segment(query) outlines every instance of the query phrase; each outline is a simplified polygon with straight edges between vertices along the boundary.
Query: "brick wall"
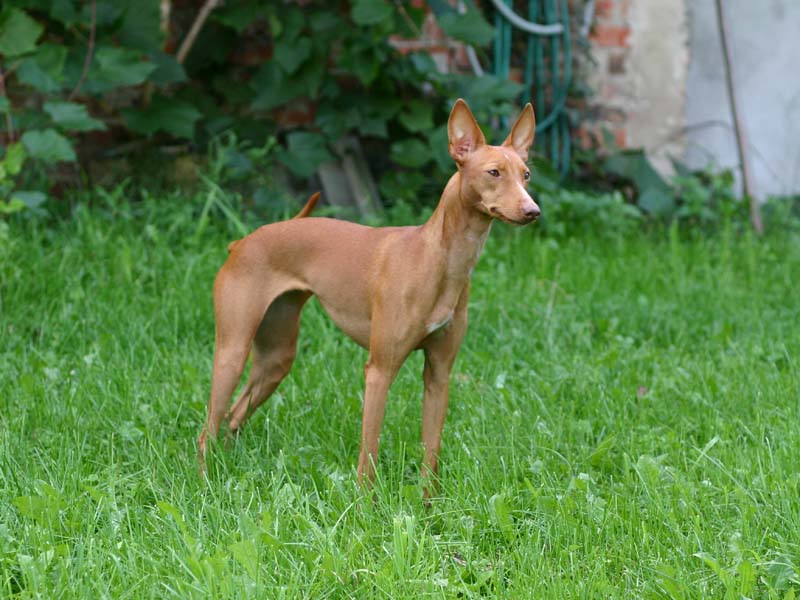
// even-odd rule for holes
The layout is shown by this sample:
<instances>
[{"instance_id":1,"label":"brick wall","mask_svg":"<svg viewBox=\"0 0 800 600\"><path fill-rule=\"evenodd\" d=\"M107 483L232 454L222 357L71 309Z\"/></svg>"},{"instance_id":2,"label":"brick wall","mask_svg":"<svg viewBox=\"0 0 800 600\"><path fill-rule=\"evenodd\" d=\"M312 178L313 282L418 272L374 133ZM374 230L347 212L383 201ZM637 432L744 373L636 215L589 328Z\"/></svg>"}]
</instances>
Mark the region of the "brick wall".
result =
<instances>
[{"instance_id":1,"label":"brick wall","mask_svg":"<svg viewBox=\"0 0 800 600\"><path fill-rule=\"evenodd\" d=\"M656 168L667 175L672 169L670 157L681 157L685 150L684 130L685 120L684 110L688 63L686 0L596 0L594 21L590 34L592 60L579 66L578 77L584 78L594 93L587 103L583 121L578 128L580 143L586 147L606 147L606 137L610 137L618 147L644 148Z\"/></svg>"},{"instance_id":2,"label":"brick wall","mask_svg":"<svg viewBox=\"0 0 800 600\"><path fill-rule=\"evenodd\" d=\"M594 93L589 100L584 113L585 120L577 127L577 135L583 148L606 146L606 136L610 135L616 146L623 147L628 146L627 120L630 103L631 82L628 70L631 30L629 22L630 0L596 0L594 21L589 38L592 48L593 63L579 65L577 77L585 77Z\"/></svg>"},{"instance_id":3,"label":"brick wall","mask_svg":"<svg viewBox=\"0 0 800 600\"><path fill-rule=\"evenodd\" d=\"M430 54L440 72L469 72L469 64L463 44L447 37L439 26L433 13L428 9L418 37L411 39L396 35L390 36L390 44L403 54L414 52L424 51ZM425 7L426 3L422 0L417 0L413 3L420 7Z\"/></svg>"},{"instance_id":4,"label":"brick wall","mask_svg":"<svg viewBox=\"0 0 800 600\"><path fill-rule=\"evenodd\" d=\"M579 51L574 77L584 81L593 92L581 106L572 106L580 116L573 134L584 148L630 147L644 148L660 171L667 173L671 170L670 156L682 156L685 150L683 128L685 123L684 108L688 64L686 0L595 0L595 11L589 35L592 60L582 59ZM402 52L428 51L442 71L472 73L463 46L444 35L429 10L419 37L415 39L392 38L391 43ZM585 5L583 0L570 0L570 10L575 22L579 20ZM420 7L425 6L425 0L417 0Z\"/></svg>"},{"instance_id":5,"label":"brick wall","mask_svg":"<svg viewBox=\"0 0 800 600\"><path fill-rule=\"evenodd\" d=\"M576 76L586 78L595 94L584 106L578 107L583 119L574 133L583 147L604 147L606 138L610 134L617 146L624 147L628 142L626 123L629 105L630 84L627 69L631 30L629 24L630 0L596 0L595 19L590 35L593 59L578 66ZM412 39L393 36L389 42L402 53L425 51L430 54L442 72L471 72L463 45L447 37L439 27L433 14L429 11L418 38ZM570 2L573 14L582 9L582 1ZM425 0L417 0L419 7L425 6ZM515 74L519 77L518 69L512 69L512 78Z\"/></svg>"}]
</instances>

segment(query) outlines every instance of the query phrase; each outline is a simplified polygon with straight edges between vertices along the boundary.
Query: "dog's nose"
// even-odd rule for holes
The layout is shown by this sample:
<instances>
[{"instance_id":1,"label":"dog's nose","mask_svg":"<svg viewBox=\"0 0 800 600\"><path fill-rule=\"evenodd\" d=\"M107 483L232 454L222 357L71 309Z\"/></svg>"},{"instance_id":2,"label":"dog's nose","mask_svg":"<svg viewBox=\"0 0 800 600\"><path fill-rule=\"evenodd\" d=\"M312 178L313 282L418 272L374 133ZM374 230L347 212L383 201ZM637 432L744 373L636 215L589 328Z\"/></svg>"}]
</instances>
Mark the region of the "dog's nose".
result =
<instances>
[{"instance_id":1,"label":"dog's nose","mask_svg":"<svg viewBox=\"0 0 800 600\"><path fill-rule=\"evenodd\" d=\"M532 204L523 208L523 213L526 218L532 220L537 218L540 216L541 212L538 206L534 204Z\"/></svg>"}]
</instances>

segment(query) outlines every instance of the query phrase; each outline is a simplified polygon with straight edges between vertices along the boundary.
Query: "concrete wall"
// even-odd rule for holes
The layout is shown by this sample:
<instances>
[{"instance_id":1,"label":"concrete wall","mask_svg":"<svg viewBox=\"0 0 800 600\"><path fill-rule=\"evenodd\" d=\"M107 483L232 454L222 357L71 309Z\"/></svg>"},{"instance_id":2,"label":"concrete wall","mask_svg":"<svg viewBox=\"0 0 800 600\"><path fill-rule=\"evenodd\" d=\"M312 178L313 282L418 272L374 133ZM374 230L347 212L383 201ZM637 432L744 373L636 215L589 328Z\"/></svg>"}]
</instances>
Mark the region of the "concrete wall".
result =
<instances>
[{"instance_id":1,"label":"concrete wall","mask_svg":"<svg viewBox=\"0 0 800 600\"><path fill-rule=\"evenodd\" d=\"M595 17L590 36L593 62L583 66L577 76L585 78L595 94L578 132L583 146L604 145L602 132L609 132L619 147L644 147L657 169L666 174L673 172L669 156L681 157L684 152L683 136L685 92L688 66L688 29L684 0L597 0Z\"/></svg>"},{"instance_id":2,"label":"concrete wall","mask_svg":"<svg viewBox=\"0 0 800 600\"><path fill-rule=\"evenodd\" d=\"M594 93L585 105L575 107L582 115L576 134L584 147L604 147L609 134L618 147L644 147L657 169L668 176L672 170L670 157L681 159L693 168L733 168L738 174L739 164L726 87L722 52L717 25L715 0L594 0L595 12L589 37L593 61L580 61L576 77L585 79ZM756 196L800 194L800 0L724 0L729 19L738 97L747 138ZM428 50L443 70L470 70L462 46L445 37L429 13L419 40L391 40L402 51ZM584 0L570 0L570 9L577 14L584 8Z\"/></svg>"},{"instance_id":3,"label":"concrete wall","mask_svg":"<svg viewBox=\"0 0 800 600\"><path fill-rule=\"evenodd\" d=\"M670 156L681 159L693 168L732 168L739 174L739 163L726 86L721 44L717 25L715 0L596 0L597 11L590 36L594 61L581 72L595 93L577 133L585 146L603 145L601 131L609 131L620 146L645 148L656 167L664 174L671 173ZM800 0L725 0L731 34L738 99L742 113L754 182L754 193L759 198L800 193Z\"/></svg>"},{"instance_id":4,"label":"concrete wall","mask_svg":"<svg viewBox=\"0 0 800 600\"><path fill-rule=\"evenodd\" d=\"M670 173L672 169L671 156L680 157L684 150L684 139L682 133L684 117L684 92L687 78L688 62L687 38L688 33L684 0L641 0L632 2L630 10L631 35L630 40L631 52L628 63L631 75L633 102L628 113L628 144L633 147L643 147L656 168L663 173Z\"/></svg>"},{"instance_id":5,"label":"concrete wall","mask_svg":"<svg viewBox=\"0 0 800 600\"><path fill-rule=\"evenodd\" d=\"M800 193L800 0L725 0L732 44L738 98L747 137L756 197L762 197ZM687 0L690 28L690 59L686 96L687 149L684 158L693 167L702 167L710 163L720 167L738 168L738 159L724 77L721 43L718 35L714 0Z\"/></svg>"}]
</instances>

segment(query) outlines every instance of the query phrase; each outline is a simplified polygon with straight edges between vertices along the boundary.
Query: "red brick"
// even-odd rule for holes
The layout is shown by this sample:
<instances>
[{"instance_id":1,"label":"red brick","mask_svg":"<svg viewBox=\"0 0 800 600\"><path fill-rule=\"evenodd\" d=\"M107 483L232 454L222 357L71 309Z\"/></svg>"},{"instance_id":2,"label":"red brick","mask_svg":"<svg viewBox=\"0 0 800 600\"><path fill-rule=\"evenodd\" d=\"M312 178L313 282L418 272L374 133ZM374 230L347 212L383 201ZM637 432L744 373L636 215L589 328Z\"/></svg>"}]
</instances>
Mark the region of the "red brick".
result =
<instances>
[{"instance_id":1,"label":"red brick","mask_svg":"<svg viewBox=\"0 0 800 600\"><path fill-rule=\"evenodd\" d=\"M429 39L444 40L446 36L440 27L433 13L429 13L426 17L422 25L422 37Z\"/></svg>"},{"instance_id":2,"label":"red brick","mask_svg":"<svg viewBox=\"0 0 800 600\"><path fill-rule=\"evenodd\" d=\"M597 0L595 4L595 16L599 19L610 19L613 15L614 10L615 2L614 0Z\"/></svg>"},{"instance_id":3,"label":"red brick","mask_svg":"<svg viewBox=\"0 0 800 600\"><path fill-rule=\"evenodd\" d=\"M593 147L593 143L591 133L587 129L585 125L581 124L576 131L577 138L578 138L580 147L585 150L589 150Z\"/></svg>"},{"instance_id":4,"label":"red brick","mask_svg":"<svg viewBox=\"0 0 800 600\"><path fill-rule=\"evenodd\" d=\"M464 45L459 44L453 49L452 58L458 68L463 69L468 69L470 65L466 50Z\"/></svg>"},{"instance_id":5,"label":"red brick","mask_svg":"<svg viewBox=\"0 0 800 600\"><path fill-rule=\"evenodd\" d=\"M299 99L283 107L276 110L274 116L276 120L282 128L291 128L299 126L310 126L314 121L316 108L316 104L311 101Z\"/></svg>"},{"instance_id":6,"label":"red brick","mask_svg":"<svg viewBox=\"0 0 800 600\"><path fill-rule=\"evenodd\" d=\"M591 40L600 46L613 47L628 47L628 38L630 31L628 27L622 26L596 25L591 34Z\"/></svg>"},{"instance_id":7,"label":"red brick","mask_svg":"<svg viewBox=\"0 0 800 600\"><path fill-rule=\"evenodd\" d=\"M414 52L426 52L430 54L448 52L448 46L442 43L435 41L429 41L417 39L409 39L394 35L389 37L389 44L401 54L408 54Z\"/></svg>"},{"instance_id":8,"label":"red brick","mask_svg":"<svg viewBox=\"0 0 800 600\"><path fill-rule=\"evenodd\" d=\"M614 138L616 146L620 148L624 148L627 146L626 141L627 140L626 135L626 131L623 129L616 129L614 132Z\"/></svg>"}]
</instances>

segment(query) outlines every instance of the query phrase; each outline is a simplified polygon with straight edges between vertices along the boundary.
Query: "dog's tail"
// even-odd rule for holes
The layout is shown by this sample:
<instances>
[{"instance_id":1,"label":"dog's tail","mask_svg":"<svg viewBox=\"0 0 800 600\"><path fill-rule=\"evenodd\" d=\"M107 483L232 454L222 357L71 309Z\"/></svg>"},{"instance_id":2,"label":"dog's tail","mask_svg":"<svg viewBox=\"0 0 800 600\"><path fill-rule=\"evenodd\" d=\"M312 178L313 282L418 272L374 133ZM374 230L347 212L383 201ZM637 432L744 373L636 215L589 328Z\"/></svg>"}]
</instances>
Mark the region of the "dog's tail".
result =
<instances>
[{"instance_id":1,"label":"dog's tail","mask_svg":"<svg viewBox=\"0 0 800 600\"><path fill-rule=\"evenodd\" d=\"M309 216L315 207L318 200L320 196L320 192L316 192L310 196L305 205L297 215L292 219L297 219L307 217Z\"/></svg>"},{"instance_id":2,"label":"dog's tail","mask_svg":"<svg viewBox=\"0 0 800 600\"><path fill-rule=\"evenodd\" d=\"M296 219L303 218L309 216L315 207L320 196L321 192L316 192L310 196L306 203L299 213L292 219ZM234 246L241 240L235 240L229 244L227 249L229 253L233 250Z\"/></svg>"}]
</instances>

